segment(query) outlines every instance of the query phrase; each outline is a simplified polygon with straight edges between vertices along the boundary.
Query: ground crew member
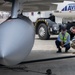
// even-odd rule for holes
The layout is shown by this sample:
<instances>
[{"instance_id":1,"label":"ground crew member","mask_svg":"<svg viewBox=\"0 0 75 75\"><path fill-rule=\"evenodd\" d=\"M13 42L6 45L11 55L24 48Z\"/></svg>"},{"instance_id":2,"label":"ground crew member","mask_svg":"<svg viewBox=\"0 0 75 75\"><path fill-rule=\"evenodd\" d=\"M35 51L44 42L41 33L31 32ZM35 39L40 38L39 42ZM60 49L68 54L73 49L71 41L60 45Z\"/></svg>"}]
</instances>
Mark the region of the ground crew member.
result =
<instances>
[{"instance_id":1,"label":"ground crew member","mask_svg":"<svg viewBox=\"0 0 75 75\"><path fill-rule=\"evenodd\" d=\"M51 12L50 15L49 19L54 22L55 22L55 17Z\"/></svg>"},{"instance_id":2,"label":"ground crew member","mask_svg":"<svg viewBox=\"0 0 75 75\"><path fill-rule=\"evenodd\" d=\"M72 40L71 46L74 50L75 48L75 35L74 38Z\"/></svg>"},{"instance_id":3,"label":"ground crew member","mask_svg":"<svg viewBox=\"0 0 75 75\"><path fill-rule=\"evenodd\" d=\"M56 41L55 42L56 45L58 49L57 53L61 53L61 48L65 47L65 52L69 52L68 51L70 48L70 34L66 31L66 27L64 26L61 27L61 32L60 32Z\"/></svg>"}]
</instances>

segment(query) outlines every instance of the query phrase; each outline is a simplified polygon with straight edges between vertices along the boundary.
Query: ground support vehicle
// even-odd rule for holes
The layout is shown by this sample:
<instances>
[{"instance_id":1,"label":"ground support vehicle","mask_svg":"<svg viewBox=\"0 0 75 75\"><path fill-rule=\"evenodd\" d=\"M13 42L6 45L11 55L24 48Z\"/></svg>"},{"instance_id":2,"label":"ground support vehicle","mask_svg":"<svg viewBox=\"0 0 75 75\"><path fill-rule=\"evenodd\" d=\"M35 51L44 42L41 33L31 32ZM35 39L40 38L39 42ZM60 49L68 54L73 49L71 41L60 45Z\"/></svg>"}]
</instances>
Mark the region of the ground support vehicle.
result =
<instances>
[{"instance_id":1,"label":"ground support vehicle","mask_svg":"<svg viewBox=\"0 0 75 75\"><path fill-rule=\"evenodd\" d=\"M59 33L59 25L56 23L52 21L48 18L38 18L36 22L35 23L35 31L37 35L38 33L39 38L43 40L46 40L50 38L50 35L57 34Z\"/></svg>"}]
</instances>

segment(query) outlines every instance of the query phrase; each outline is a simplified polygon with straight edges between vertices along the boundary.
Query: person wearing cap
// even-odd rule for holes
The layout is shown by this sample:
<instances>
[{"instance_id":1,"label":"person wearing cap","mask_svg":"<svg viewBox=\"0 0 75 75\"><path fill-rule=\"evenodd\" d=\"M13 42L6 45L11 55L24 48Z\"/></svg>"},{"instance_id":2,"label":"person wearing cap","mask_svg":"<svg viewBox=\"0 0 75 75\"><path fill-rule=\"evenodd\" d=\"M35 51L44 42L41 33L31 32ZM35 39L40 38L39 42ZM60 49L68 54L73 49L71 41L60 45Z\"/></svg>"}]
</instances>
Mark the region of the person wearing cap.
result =
<instances>
[{"instance_id":1,"label":"person wearing cap","mask_svg":"<svg viewBox=\"0 0 75 75\"><path fill-rule=\"evenodd\" d=\"M61 48L65 47L65 52L69 52L68 51L70 48L70 34L67 32L66 27L62 26L61 29L61 31L58 36L56 41L55 42L56 46L58 49L57 53L61 53Z\"/></svg>"}]
</instances>

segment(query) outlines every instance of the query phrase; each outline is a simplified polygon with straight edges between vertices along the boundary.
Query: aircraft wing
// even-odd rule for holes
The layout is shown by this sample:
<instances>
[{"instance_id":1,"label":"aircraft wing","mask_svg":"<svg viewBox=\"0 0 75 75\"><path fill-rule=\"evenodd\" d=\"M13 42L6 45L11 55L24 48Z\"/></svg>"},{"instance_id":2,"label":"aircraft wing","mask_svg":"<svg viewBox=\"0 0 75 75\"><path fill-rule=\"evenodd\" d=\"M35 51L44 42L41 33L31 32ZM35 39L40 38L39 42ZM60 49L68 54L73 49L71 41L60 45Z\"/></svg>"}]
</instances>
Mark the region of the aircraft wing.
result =
<instances>
[{"instance_id":1,"label":"aircraft wing","mask_svg":"<svg viewBox=\"0 0 75 75\"><path fill-rule=\"evenodd\" d=\"M52 10L56 9L57 5L51 3L60 2L65 1L63 0L20 0L22 3L23 10L27 12L28 11L39 11L48 10ZM7 0L3 1L5 0L0 0L0 10L3 11L11 11L11 4L12 6L11 1L13 0ZM8 3L8 1L9 1L9 2Z\"/></svg>"}]
</instances>

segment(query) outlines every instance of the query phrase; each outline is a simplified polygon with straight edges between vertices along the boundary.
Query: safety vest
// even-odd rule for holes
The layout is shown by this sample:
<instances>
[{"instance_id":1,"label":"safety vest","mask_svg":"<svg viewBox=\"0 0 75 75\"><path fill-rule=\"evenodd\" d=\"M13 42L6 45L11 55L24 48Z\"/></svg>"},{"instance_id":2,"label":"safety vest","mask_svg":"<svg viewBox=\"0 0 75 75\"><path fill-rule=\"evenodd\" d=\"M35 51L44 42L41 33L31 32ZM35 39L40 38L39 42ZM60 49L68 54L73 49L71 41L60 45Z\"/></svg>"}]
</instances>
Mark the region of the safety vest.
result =
<instances>
[{"instance_id":1,"label":"safety vest","mask_svg":"<svg viewBox=\"0 0 75 75\"><path fill-rule=\"evenodd\" d=\"M59 35L61 40L65 43L67 40L68 35L69 37L69 33L66 32L64 36L63 36L61 32Z\"/></svg>"}]
</instances>

